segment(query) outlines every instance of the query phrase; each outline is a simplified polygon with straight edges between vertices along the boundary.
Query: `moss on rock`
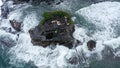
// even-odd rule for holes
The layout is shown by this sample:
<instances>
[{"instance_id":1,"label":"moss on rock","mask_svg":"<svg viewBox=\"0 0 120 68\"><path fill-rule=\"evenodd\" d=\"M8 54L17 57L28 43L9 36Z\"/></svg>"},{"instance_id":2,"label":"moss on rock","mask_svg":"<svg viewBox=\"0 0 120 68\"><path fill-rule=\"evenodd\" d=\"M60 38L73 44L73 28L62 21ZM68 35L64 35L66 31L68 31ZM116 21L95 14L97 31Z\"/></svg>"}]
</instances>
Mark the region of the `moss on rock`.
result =
<instances>
[{"instance_id":1,"label":"moss on rock","mask_svg":"<svg viewBox=\"0 0 120 68\"><path fill-rule=\"evenodd\" d=\"M64 17L68 18L68 23L73 24L73 21L71 19L71 15L68 13L64 11L55 11L51 12L45 12L42 16L45 18L41 20L40 24L43 25L45 22L46 21L51 19L52 18L57 16Z\"/></svg>"},{"instance_id":2,"label":"moss on rock","mask_svg":"<svg viewBox=\"0 0 120 68\"><path fill-rule=\"evenodd\" d=\"M61 11L55 11L51 12L45 12L43 15L44 19L41 21L39 25L34 28L29 30L30 36L32 40L31 42L35 45L39 45L45 47L49 46L51 44L55 44L55 45L59 43L61 45L63 45L69 48L72 48L73 46L74 39L72 35L74 31L74 27L73 22L71 18L71 14L70 16L67 12Z\"/></svg>"}]
</instances>

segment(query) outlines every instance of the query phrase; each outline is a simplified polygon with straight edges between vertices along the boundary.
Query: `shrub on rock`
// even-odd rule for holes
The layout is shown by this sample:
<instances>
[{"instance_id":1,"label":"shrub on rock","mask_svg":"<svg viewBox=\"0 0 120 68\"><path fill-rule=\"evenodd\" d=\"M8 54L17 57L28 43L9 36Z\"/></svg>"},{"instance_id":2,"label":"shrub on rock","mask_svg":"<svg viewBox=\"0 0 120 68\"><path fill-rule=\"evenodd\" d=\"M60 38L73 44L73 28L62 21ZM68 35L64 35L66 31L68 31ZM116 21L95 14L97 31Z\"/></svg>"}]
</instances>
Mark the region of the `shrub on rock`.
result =
<instances>
[{"instance_id":1,"label":"shrub on rock","mask_svg":"<svg viewBox=\"0 0 120 68\"><path fill-rule=\"evenodd\" d=\"M68 48L72 48L73 40L73 39L72 35L74 31L74 27L73 22L71 19L71 17L68 13L61 11L55 11L53 12L45 12L43 15L44 19L41 21L39 25L34 28L29 30L30 35L32 40L32 43L35 45L40 45L44 47L49 46L51 44L56 44L58 43L68 47Z\"/></svg>"}]
</instances>

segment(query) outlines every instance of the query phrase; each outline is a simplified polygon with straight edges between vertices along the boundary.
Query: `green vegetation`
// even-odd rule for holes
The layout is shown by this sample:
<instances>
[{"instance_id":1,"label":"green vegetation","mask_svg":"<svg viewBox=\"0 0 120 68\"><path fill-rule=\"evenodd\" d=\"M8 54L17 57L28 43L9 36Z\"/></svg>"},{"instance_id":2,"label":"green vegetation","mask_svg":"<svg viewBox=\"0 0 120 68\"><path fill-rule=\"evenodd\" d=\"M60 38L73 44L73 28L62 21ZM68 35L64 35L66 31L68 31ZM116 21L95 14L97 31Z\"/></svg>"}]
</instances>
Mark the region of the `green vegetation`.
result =
<instances>
[{"instance_id":1,"label":"green vegetation","mask_svg":"<svg viewBox=\"0 0 120 68\"><path fill-rule=\"evenodd\" d=\"M58 29L57 30L56 28L55 33L58 33Z\"/></svg>"},{"instance_id":2,"label":"green vegetation","mask_svg":"<svg viewBox=\"0 0 120 68\"><path fill-rule=\"evenodd\" d=\"M39 23L44 24L44 22L52 18L53 17L57 16L64 17L66 16L68 19L68 23L73 24L73 21L71 19L71 15L66 12L62 11L55 11L51 12L45 12L43 15L44 19Z\"/></svg>"}]
</instances>

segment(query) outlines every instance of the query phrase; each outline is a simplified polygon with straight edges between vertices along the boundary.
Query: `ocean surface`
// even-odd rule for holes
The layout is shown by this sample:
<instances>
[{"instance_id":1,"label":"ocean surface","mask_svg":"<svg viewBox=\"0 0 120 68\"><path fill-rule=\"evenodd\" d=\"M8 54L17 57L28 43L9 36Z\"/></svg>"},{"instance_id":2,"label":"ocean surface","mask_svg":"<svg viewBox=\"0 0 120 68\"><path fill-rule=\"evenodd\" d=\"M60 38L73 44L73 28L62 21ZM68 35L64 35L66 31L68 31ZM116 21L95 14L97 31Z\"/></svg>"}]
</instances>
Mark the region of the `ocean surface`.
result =
<instances>
[{"instance_id":1,"label":"ocean surface","mask_svg":"<svg viewBox=\"0 0 120 68\"><path fill-rule=\"evenodd\" d=\"M7 19L5 19L0 16L0 64L0 68L120 68L120 4L119 0L65 0L59 4L57 5L53 2L52 5L48 5L44 4L35 6L30 3L26 3L18 4L14 5L12 1L13 0L11 0L6 2L9 9L10 10L11 10L9 14ZM41 20L43 19L42 14L45 12L49 11L53 11L56 10L62 10L71 13L72 17L72 19L75 23L75 30L73 34L73 37L77 40L81 41L82 44L78 44L76 48L70 49L69 50L67 47L56 45L56 49L52 49L48 47L44 48L40 46L34 46L32 45L30 36L28 32L29 29L33 28L38 25ZM19 22L23 25L22 30L21 32L15 32L15 31L10 24L9 20L13 20L13 19L17 20ZM93 51L89 51L87 47L87 42L90 40L95 40L96 42L96 46ZM0 0L0 5L1 7L4 3ZM9 32L9 28L10 28L13 33ZM68 62L73 60L73 63ZM1 15L1 9L0 11L0 15ZM58 1L60 0L56 0L56 2Z\"/></svg>"}]
</instances>

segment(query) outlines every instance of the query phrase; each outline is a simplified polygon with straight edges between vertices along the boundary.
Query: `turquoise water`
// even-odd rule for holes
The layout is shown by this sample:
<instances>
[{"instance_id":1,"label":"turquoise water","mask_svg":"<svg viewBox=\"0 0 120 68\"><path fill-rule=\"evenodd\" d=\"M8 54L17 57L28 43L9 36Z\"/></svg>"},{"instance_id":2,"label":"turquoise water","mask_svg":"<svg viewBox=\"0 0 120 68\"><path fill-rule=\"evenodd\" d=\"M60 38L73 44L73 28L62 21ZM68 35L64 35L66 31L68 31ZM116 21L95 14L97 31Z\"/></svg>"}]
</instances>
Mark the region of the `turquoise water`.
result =
<instances>
[{"instance_id":1,"label":"turquoise water","mask_svg":"<svg viewBox=\"0 0 120 68\"><path fill-rule=\"evenodd\" d=\"M19 11L13 11L15 12L11 13L10 18L23 20L25 26L23 27L23 31L25 32L17 33L21 35L20 36L18 39L18 41L15 41L17 44L13 47L8 47L0 41L0 68L120 68L120 59L119 54L120 48L115 48L114 46L110 48L109 47L102 51L102 60L100 55L96 55L96 53L95 51L95 55L93 55L89 57L88 56L84 57L83 55L91 53L92 52L87 51L88 50L84 47L82 47L85 52L82 53L82 50L80 50L78 44L78 48L80 51L78 54L79 59L75 61L80 63L78 65L76 64L64 63L64 61L63 61L67 54L70 50L64 47L59 47L59 46L54 50L52 50L48 48L36 47L30 44L32 43L28 42L31 41L27 32L29 28L36 26L36 22L40 22L38 21L43 17L39 16L39 14L41 15L44 11L59 10L59 9L70 12L73 16L74 17L76 17L74 21L77 25L79 30L79 28L81 28L85 30L87 32L84 34L84 31L80 33L82 33L86 36L86 35L89 36L87 39L92 37L93 39L93 34L97 33L97 31L101 31L102 32L103 29L99 28L98 25L96 27L96 23L91 22L93 21L88 21L89 18L86 17L81 15L76 14L75 12L85 7L89 7L91 4L95 3L94 0L73 0L75 1L66 0L63 4L56 7L56 5L51 6L47 6L45 9L46 4L45 6L36 6L25 8L24 8L25 6L15 9ZM118 25L115 27L116 31L116 37L114 37L115 39L120 36L119 35L119 25ZM5 19L5 23L3 20L2 25L0 24L1 27L7 26L7 27L9 26L8 22L6 26L6 23L8 19ZM0 33L0 37L4 37L2 35L6 35L7 38L7 32L6 32L2 34L2 30L0 29L1 34ZM118 38L117 42L119 47L119 38ZM13 35L8 36L14 38L14 35ZM98 47L98 51L97 53L99 53L99 48L101 48L102 47ZM104 37L103 35L103 41L105 36L106 39L106 34ZM80 46L85 46L83 45L85 44L81 45ZM97 0L95 1L99 1L101 0ZM95 38L95 40L99 40L97 39ZM100 23L102 22L97 21ZM78 38L76 39L79 39L79 35ZM116 41L111 41L113 42L115 42ZM101 36L103 34L99 35ZM109 38L108 40L106 41L109 41ZM11 42L15 43L14 42L14 41ZM75 52L74 56L76 54ZM119 21L118 19L117 22ZM11 41L6 41L9 42ZM120 0L116 0L118 1ZM108 32L107 34L109 34ZM115 43L114 45L116 45ZM9 46L11 46L10 44ZM94 52L92 53L94 54ZM81 60L82 58L82 62ZM87 10L86 11L87 13ZM20 15L21 14L23 15ZM106 23L107 25L107 22ZM111 40L111 37L110 39ZM73 50L74 52L74 49Z\"/></svg>"},{"instance_id":2,"label":"turquoise water","mask_svg":"<svg viewBox=\"0 0 120 68\"><path fill-rule=\"evenodd\" d=\"M117 59L113 61L110 59L111 60L106 60L98 61L91 63L89 68L120 68L120 59L117 60Z\"/></svg>"}]
</instances>

